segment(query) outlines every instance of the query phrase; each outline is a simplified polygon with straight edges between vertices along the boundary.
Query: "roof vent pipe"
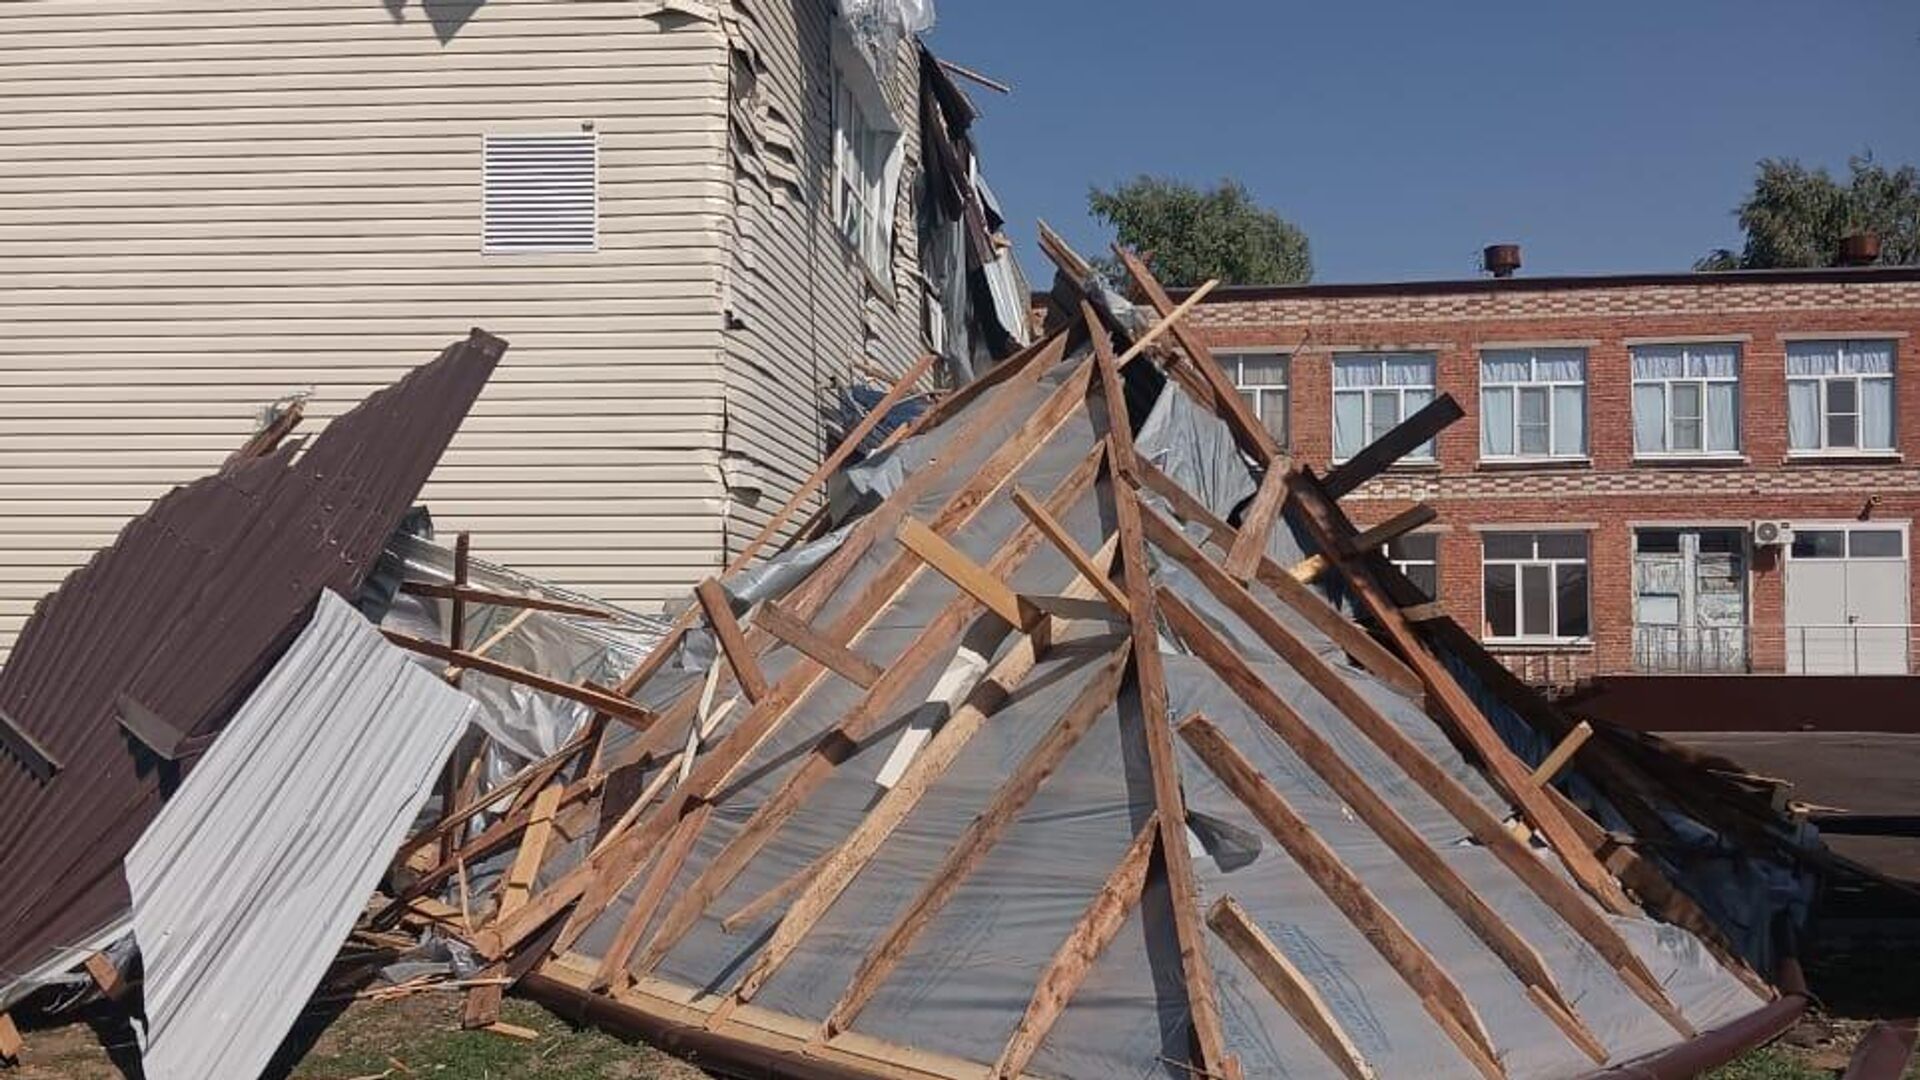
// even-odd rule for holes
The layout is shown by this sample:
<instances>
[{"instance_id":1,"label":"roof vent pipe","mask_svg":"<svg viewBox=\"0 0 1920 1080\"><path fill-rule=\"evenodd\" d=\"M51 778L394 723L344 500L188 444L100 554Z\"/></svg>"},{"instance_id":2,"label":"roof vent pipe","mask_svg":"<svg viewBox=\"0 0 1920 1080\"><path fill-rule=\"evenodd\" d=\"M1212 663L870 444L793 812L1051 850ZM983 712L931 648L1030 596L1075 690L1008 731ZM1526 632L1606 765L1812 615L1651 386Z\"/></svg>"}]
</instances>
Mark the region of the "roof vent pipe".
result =
<instances>
[{"instance_id":1,"label":"roof vent pipe","mask_svg":"<svg viewBox=\"0 0 1920 1080\"><path fill-rule=\"evenodd\" d=\"M1483 268L1495 278L1509 278L1522 266L1520 244L1496 244L1487 246L1483 252Z\"/></svg>"},{"instance_id":2,"label":"roof vent pipe","mask_svg":"<svg viewBox=\"0 0 1920 1080\"><path fill-rule=\"evenodd\" d=\"M1846 267L1859 267L1872 265L1878 260L1880 253L1880 240L1875 233L1866 231L1847 234L1841 238L1839 250L1839 265Z\"/></svg>"}]
</instances>

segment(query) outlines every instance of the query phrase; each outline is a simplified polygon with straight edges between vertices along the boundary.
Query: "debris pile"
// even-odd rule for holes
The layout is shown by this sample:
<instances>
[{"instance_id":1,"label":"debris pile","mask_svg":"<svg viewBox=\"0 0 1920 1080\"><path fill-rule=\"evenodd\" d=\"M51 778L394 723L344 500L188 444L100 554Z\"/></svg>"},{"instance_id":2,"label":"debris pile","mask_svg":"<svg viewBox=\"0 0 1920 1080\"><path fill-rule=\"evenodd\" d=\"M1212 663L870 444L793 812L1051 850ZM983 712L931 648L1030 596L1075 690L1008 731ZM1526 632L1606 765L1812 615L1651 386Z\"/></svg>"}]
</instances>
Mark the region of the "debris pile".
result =
<instances>
[{"instance_id":1,"label":"debris pile","mask_svg":"<svg viewBox=\"0 0 1920 1080\"><path fill-rule=\"evenodd\" d=\"M75 863L93 876L7 901L8 979L28 988L81 967L131 926L144 969L149 1075L254 1075L309 995L464 992L468 1027L495 1026L508 988L705 1060L800 1077L1572 1076L1631 1066L1651 1075L1733 1053L1785 1025L1805 1000L1778 948L1811 890L1802 838L1761 800L1672 763L1654 744L1579 725L1514 681L1377 554L1427 513L1357 530L1338 501L1461 415L1444 397L1324 477L1290 460L1240 399L1169 295L1125 252L1135 298L1123 297L1049 233L1045 246L1062 269L1043 339L879 437L874 432L926 375L929 359L903 377L757 537L669 623L632 617L395 531L464 404L499 354L478 337L362 409L405 423L371 456L303 472L343 422L298 458L277 450L184 491L271 505L270 484L241 469L365 487L216 529L158 508L44 606L0 682L15 768L0 792L40 824L5 867ZM151 532L175 546L140 561L165 597L117 596L104 569ZM786 552L752 565L859 453L853 487ZM82 834L45 827L83 803L130 808ZM333 528L352 534L326 573L302 573L294 543L334 550ZM221 676L192 698L170 690L189 671ZM460 386L408 405L405 390L439 377ZM54 917L97 891L86 918ZM217 1030L240 1007L249 1031Z\"/></svg>"}]
</instances>

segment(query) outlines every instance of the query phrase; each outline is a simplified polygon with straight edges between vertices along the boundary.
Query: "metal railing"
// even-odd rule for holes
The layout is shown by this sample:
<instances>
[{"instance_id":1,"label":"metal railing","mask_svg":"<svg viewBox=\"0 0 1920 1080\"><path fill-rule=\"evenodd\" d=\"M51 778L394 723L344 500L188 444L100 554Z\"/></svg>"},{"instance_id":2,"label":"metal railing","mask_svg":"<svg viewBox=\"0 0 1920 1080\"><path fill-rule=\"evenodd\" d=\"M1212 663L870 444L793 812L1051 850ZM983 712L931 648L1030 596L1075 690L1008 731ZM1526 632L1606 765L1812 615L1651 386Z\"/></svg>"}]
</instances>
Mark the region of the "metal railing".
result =
<instances>
[{"instance_id":1,"label":"metal railing","mask_svg":"<svg viewBox=\"0 0 1920 1080\"><path fill-rule=\"evenodd\" d=\"M1633 640L1633 663L1635 671L1655 673L1721 674L1744 673L1750 670L1752 651L1751 628L1746 626L1706 627L1663 625L1635 625Z\"/></svg>"},{"instance_id":2,"label":"metal railing","mask_svg":"<svg viewBox=\"0 0 1920 1080\"><path fill-rule=\"evenodd\" d=\"M1790 674L1906 674L1911 672L1914 649L1915 623L1872 623L1851 621L1831 624L1792 624L1781 628L1786 672Z\"/></svg>"}]
</instances>

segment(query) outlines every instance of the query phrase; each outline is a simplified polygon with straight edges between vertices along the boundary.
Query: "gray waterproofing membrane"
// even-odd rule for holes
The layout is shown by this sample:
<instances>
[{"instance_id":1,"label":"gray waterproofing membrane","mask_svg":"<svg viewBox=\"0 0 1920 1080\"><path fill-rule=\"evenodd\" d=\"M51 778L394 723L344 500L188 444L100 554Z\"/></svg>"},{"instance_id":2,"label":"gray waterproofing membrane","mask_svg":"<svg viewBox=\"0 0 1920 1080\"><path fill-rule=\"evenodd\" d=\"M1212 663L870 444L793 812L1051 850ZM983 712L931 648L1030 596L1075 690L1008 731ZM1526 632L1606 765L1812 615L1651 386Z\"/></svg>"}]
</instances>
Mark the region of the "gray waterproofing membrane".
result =
<instances>
[{"instance_id":1,"label":"gray waterproofing membrane","mask_svg":"<svg viewBox=\"0 0 1920 1080\"><path fill-rule=\"evenodd\" d=\"M977 1061L992 1061L1022 1015L1038 978L1151 811L1153 799L1136 704L1129 697L1095 724L917 941L852 1026L864 1034ZM1008 703L993 716L753 1002L800 1017L823 1020L872 947L1020 761L1112 653L1124 626L1085 621L1046 655ZM1507 968L1205 667L1162 637L1173 716L1200 710L1215 721L1460 984L1479 1011L1511 1076L1584 1075L1594 1066L1531 1002ZM1312 981L1380 1075L1476 1075L1391 968L1182 744L1179 761L1190 809L1260 839L1252 861L1202 852L1194 861L1203 904L1234 896ZM1629 992L1612 969L1366 739L1167 558L1157 558L1156 577L1222 630L1243 656L1541 953L1579 1013L1619 1062L1679 1042L1682 1037ZM1162 1058L1185 1060L1187 1012L1166 893L1155 883L1031 1063L1030 1073L1063 1077L1187 1075ZM876 734L834 772L666 956L654 974L720 993L748 968L781 911L728 935L718 922L840 843L863 818L878 794L874 778L946 663L931 663ZM796 706L715 799L715 812L659 911L664 912L863 693L831 674ZM1230 1044L1252 1076L1329 1075L1333 1066L1210 931L1207 935ZM1749 1012L1762 1004L1685 932L1644 917L1609 917L1701 1030ZM1343 674L1498 815L1507 808L1417 706L1377 683L1263 589L1255 590L1274 614L1339 664ZM851 647L875 664L889 665L957 590L924 569ZM915 502L913 514L927 520L1014 432L1072 365L1063 365L1039 386L1003 389L1026 397ZM1082 410L1020 472L1015 481L1042 498L1095 446L1097 427ZM951 540L984 564L1022 520L1005 486ZM876 541L814 621L826 626L900 549L889 537ZM1060 593L1074 576L1062 556L1044 544L1011 578L1020 592ZM1104 485L1061 518L1087 551L1113 531ZM577 953L598 958L627 916L642 874L574 946ZM898 448L908 476L939 452L958 420ZM670 668L644 698L661 704L700 678L696 667ZM769 679L777 679L797 657L779 647L762 657ZM1007 628L982 615L972 636Z\"/></svg>"}]
</instances>

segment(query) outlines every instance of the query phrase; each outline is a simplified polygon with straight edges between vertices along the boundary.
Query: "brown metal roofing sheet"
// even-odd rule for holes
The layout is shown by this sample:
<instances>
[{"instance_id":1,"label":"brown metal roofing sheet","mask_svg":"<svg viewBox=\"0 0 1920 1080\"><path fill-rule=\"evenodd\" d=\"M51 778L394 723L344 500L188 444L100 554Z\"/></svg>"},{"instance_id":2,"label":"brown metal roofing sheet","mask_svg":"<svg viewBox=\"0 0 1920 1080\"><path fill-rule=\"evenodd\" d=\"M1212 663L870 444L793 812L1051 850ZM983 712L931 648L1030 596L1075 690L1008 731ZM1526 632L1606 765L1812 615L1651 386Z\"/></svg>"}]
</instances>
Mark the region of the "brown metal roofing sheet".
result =
<instances>
[{"instance_id":1,"label":"brown metal roofing sheet","mask_svg":"<svg viewBox=\"0 0 1920 1080\"><path fill-rule=\"evenodd\" d=\"M123 697L187 738L215 733L302 627L323 588L352 598L495 368L507 344L477 330L430 362L332 422L301 455L290 449L243 461L168 493L38 605L0 677L0 711L63 767L45 782L3 753L0 760L0 988L106 928L128 910L121 861L191 762L165 763L120 726L117 704Z\"/></svg>"}]
</instances>

